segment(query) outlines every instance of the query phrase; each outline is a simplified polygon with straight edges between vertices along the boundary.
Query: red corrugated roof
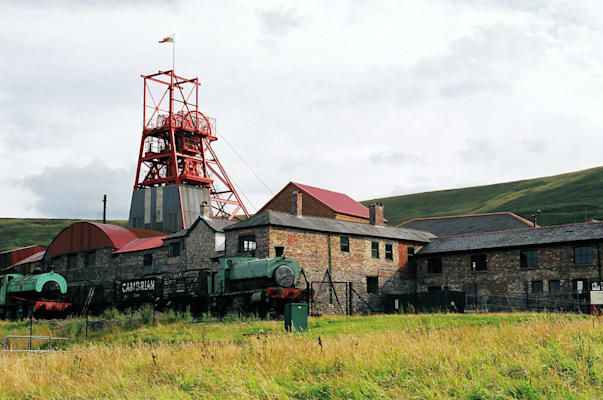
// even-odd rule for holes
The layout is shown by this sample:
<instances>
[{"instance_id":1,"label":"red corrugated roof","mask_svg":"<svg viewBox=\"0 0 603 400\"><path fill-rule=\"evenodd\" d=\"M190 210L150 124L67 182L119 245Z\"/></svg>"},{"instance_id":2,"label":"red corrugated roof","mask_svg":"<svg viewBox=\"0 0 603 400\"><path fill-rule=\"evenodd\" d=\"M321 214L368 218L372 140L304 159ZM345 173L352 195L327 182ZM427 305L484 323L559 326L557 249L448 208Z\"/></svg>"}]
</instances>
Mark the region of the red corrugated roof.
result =
<instances>
[{"instance_id":1,"label":"red corrugated roof","mask_svg":"<svg viewBox=\"0 0 603 400\"><path fill-rule=\"evenodd\" d=\"M11 266L12 267L24 264L41 261L43 258L46 252L46 250L45 250L34 254L16 263Z\"/></svg>"},{"instance_id":2,"label":"red corrugated roof","mask_svg":"<svg viewBox=\"0 0 603 400\"><path fill-rule=\"evenodd\" d=\"M117 250L113 251L113 254L117 254L145 250L160 247L163 245L163 238L167 237L167 234L166 236L143 238L137 239L130 242Z\"/></svg>"},{"instance_id":3,"label":"red corrugated roof","mask_svg":"<svg viewBox=\"0 0 603 400\"><path fill-rule=\"evenodd\" d=\"M369 219L369 209L351 198L345 194L297 183L291 181L291 184L295 185L304 192L310 195L337 213L342 214Z\"/></svg>"},{"instance_id":4,"label":"red corrugated roof","mask_svg":"<svg viewBox=\"0 0 603 400\"><path fill-rule=\"evenodd\" d=\"M46 254L48 256L52 256L109 247L119 249L129 243L139 238L134 233L123 227L115 225L89 222L76 222L66 228L58 234L48 248Z\"/></svg>"}]
</instances>

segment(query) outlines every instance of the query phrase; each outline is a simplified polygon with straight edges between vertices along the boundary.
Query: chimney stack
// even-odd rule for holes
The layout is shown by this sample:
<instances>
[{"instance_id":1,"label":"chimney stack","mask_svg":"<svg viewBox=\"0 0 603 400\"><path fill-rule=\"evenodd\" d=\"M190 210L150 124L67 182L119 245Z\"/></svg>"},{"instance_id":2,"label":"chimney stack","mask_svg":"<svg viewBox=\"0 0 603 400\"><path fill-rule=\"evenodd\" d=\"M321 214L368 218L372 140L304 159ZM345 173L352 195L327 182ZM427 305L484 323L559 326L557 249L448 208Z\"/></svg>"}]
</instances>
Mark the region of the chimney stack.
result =
<instances>
[{"instance_id":1,"label":"chimney stack","mask_svg":"<svg viewBox=\"0 0 603 400\"><path fill-rule=\"evenodd\" d=\"M201 216L205 218L209 218L210 216L210 207L207 201L203 201L200 206L200 212Z\"/></svg>"},{"instance_id":2,"label":"chimney stack","mask_svg":"<svg viewBox=\"0 0 603 400\"><path fill-rule=\"evenodd\" d=\"M302 216L302 195L301 191L297 190L296 189L293 193L292 198L292 213L293 215Z\"/></svg>"},{"instance_id":3,"label":"chimney stack","mask_svg":"<svg viewBox=\"0 0 603 400\"><path fill-rule=\"evenodd\" d=\"M369 206L369 221L371 225L380 226L384 226L384 207L382 203L374 203Z\"/></svg>"}]
</instances>

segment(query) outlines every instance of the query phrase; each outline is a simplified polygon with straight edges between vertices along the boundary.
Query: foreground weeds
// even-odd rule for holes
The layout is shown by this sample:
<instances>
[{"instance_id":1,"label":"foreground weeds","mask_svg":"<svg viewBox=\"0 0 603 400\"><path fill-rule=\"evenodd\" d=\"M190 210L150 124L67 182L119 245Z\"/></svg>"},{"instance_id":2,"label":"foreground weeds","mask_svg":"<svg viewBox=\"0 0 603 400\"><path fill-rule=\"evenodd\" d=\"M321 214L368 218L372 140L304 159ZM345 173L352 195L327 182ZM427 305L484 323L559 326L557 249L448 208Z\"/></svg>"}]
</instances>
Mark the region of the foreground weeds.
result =
<instances>
[{"instance_id":1,"label":"foreground weeds","mask_svg":"<svg viewBox=\"0 0 603 400\"><path fill-rule=\"evenodd\" d=\"M417 399L457 398L466 399L597 399L603 389L603 323L585 317L511 314L475 316L385 316L349 319L329 318L311 320L311 333L304 335L282 333L275 322L254 321L233 323L181 324L147 327L139 332L139 340L90 341L73 346L68 352L37 355L3 354L0 359L0 396L4 398L46 398L69 399L110 398L196 399L200 398L233 399L259 398L272 399L386 398ZM161 340L170 331L183 340ZM153 329L160 338L154 341L147 340ZM179 330L191 333L187 336L178 336ZM238 331L248 332L243 336Z\"/></svg>"}]
</instances>

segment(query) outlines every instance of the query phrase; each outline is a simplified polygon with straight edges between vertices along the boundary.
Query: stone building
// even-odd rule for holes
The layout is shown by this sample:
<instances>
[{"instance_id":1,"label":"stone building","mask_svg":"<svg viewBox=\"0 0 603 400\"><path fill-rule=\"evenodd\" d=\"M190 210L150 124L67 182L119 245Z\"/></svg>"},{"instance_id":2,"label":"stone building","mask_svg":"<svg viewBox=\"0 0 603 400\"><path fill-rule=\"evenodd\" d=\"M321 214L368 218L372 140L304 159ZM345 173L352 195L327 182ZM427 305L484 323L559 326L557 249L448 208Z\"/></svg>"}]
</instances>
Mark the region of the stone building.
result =
<instances>
[{"instance_id":1,"label":"stone building","mask_svg":"<svg viewBox=\"0 0 603 400\"><path fill-rule=\"evenodd\" d=\"M287 257L295 258L304 269L307 280L311 283L316 294L316 303L322 307L321 312L345 312L344 307L350 308L354 312L369 311L366 309L381 310L380 295L384 293L414 291L414 285L408 267L408 254L426 244L435 236L430 233L409 229L384 226L383 207L380 203L370 206L368 223L343 220L335 217L307 216L305 212L306 196L300 191L292 191L288 203L291 207L289 212L266 210L252 217L225 228L226 236L226 256L245 255L253 254L257 257L274 257L282 250ZM305 287L306 283L301 277L295 285ZM353 286L344 285L347 281Z\"/></svg>"},{"instance_id":2,"label":"stone building","mask_svg":"<svg viewBox=\"0 0 603 400\"><path fill-rule=\"evenodd\" d=\"M417 276L417 287L419 292L447 289L464 291L485 305L503 301L512 302L515 297L521 299L522 294L540 294L559 299L578 300L584 298L590 290L598 290L601 279L600 245L603 240L603 222L586 223L511 230L499 232L474 234L434 238L416 254Z\"/></svg>"}]
</instances>

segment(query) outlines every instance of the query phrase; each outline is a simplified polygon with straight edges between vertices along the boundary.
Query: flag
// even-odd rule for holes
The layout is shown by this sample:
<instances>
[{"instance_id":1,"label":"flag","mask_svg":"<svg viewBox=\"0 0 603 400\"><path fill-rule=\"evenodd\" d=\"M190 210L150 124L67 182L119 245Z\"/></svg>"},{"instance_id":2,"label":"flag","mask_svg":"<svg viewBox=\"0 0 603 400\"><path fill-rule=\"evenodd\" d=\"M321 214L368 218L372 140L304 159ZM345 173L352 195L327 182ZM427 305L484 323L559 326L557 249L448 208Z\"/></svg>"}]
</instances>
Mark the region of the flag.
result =
<instances>
[{"instance_id":1,"label":"flag","mask_svg":"<svg viewBox=\"0 0 603 400\"><path fill-rule=\"evenodd\" d=\"M173 36L169 36L167 37L166 37L159 41L159 43L174 42L174 40Z\"/></svg>"}]
</instances>

